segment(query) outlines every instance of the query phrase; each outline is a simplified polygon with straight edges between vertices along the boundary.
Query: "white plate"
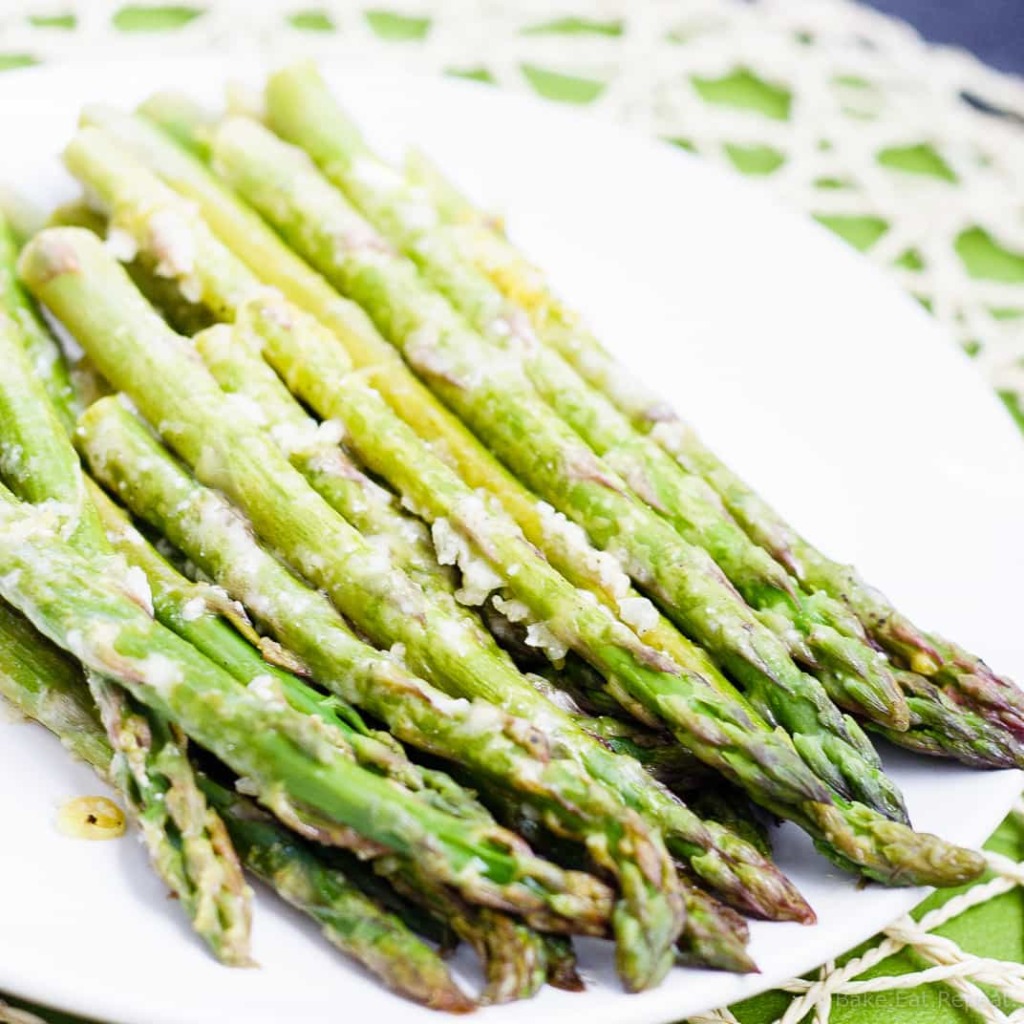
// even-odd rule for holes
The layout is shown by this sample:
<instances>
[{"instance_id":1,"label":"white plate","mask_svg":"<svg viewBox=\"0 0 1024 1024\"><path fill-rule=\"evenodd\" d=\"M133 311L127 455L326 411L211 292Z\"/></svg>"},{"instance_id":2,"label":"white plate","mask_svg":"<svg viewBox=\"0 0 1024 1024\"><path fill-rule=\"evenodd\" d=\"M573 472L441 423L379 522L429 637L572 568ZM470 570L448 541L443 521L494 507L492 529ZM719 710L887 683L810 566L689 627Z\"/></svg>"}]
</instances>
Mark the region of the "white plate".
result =
<instances>
[{"instance_id":1,"label":"white plate","mask_svg":"<svg viewBox=\"0 0 1024 1024\"><path fill-rule=\"evenodd\" d=\"M826 549L854 561L915 618L955 637L1007 672L1024 679L1019 590L1024 573L1024 444L976 372L911 300L827 232L773 205L759 189L673 150L572 113L471 85L327 68L346 103L390 149L418 141L477 194L508 213L512 234L550 270L561 289L592 318L603 338L702 428L708 440ZM53 827L56 807L69 796L97 791L96 781L37 728L0 723L0 921L0 988L50 1005L124 1024L271 1024L359 1019L409 1022L439 1019L386 993L319 940L314 928L261 891L256 910L255 951L261 970L235 971L216 965L189 933L181 912L167 900L136 842L88 844L62 838ZM585 996L547 990L533 1002L485 1011L494 1022L660 1024L745 998L815 966L864 940L919 901L922 890L863 889L828 867L796 830L781 831L777 857L819 913L817 927L754 924L752 950L764 973L749 977L676 969L658 990L631 997L618 990L604 945L586 944L581 958L591 986ZM62 199L70 188L53 158L72 131L79 103L96 99L132 104L157 87L178 84L214 101L226 71L218 62L174 62L55 69L5 75L0 83L0 131L6 141L2 174L43 201ZM981 773L886 752L918 826L963 843L978 845L996 826L1021 786L1019 772Z\"/></svg>"}]
</instances>

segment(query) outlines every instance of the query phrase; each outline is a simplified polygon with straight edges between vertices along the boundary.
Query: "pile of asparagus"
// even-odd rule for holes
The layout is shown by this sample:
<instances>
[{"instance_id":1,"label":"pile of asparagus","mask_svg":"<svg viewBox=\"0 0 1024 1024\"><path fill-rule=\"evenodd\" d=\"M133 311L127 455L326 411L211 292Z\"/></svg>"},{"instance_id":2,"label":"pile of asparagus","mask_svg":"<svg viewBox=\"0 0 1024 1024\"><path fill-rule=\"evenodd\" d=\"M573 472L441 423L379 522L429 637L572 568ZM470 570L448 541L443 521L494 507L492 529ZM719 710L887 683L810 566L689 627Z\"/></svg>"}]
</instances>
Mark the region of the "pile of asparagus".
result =
<instances>
[{"instance_id":1,"label":"pile of asparagus","mask_svg":"<svg viewBox=\"0 0 1024 1024\"><path fill-rule=\"evenodd\" d=\"M0 275L0 694L54 732L120 793L159 872L214 953L227 964L249 963L250 871L320 924L326 937L404 996L448 1012L530 996L546 983L579 990L571 935L610 936L623 985L634 992L657 984L675 962L750 972L745 916L810 923L814 912L769 858L767 821L794 821L837 866L884 884L960 885L981 873L980 856L916 831L865 730L913 750L982 767L1024 766L1024 696L975 657L914 625L848 568L817 552L703 445L694 432L620 367L503 232L419 154L397 169L377 156L311 65L273 74L259 110L219 118L176 95L158 94L133 114L89 106L64 156L87 196L29 240L2 228ZM479 955L487 986L473 998L455 982L441 956L462 940ZM58 324L85 354L71 366L50 325Z\"/></svg>"}]
</instances>

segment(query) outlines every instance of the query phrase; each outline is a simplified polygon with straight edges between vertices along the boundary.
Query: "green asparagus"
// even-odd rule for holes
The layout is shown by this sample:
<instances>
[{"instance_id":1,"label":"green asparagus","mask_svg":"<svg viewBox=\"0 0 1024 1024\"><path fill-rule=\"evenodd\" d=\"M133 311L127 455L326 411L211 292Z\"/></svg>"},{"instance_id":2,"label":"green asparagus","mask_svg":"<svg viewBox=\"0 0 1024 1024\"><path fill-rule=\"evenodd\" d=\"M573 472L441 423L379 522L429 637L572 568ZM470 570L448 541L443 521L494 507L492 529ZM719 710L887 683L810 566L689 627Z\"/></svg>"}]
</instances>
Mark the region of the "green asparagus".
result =
<instances>
[{"instance_id":1,"label":"green asparagus","mask_svg":"<svg viewBox=\"0 0 1024 1024\"><path fill-rule=\"evenodd\" d=\"M587 766L624 795L632 806L654 816L669 836L676 854L692 860L696 872L741 906L769 916L796 914L802 917L807 910L768 864L745 863L750 851L737 847L725 855L735 863L730 870L720 860L721 850L711 851L710 846L730 847L731 841L726 834L716 841L680 805L665 801L664 795L645 783L638 787L637 772L615 759L610 759L599 745L586 741L578 727L573 729L573 740ZM205 292L214 308L230 311L247 292L265 293L213 240L199 231L193 237L195 257L193 287L201 297ZM119 223L132 229L137 246L152 245L151 218L132 217L133 199L151 214L158 208L172 210L174 205L164 206L139 174L118 170L117 155L108 153L94 173L88 175L97 192L109 198L119 194ZM513 711L536 720L551 719L552 709L504 663L489 659L489 671L500 683L478 676L462 678L461 685L474 687L472 693L483 693L496 702L514 700ZM84 168L96 166L89 153L98 141L95 132L81 134L81 144L69 150L69 159L81 173ZM371 411L388 412L372 391L366 391ZM394 417L384 422L384 428L408 432ZM778 740L770 735L759 737L762 746L776 746ZM755 751L753 764L765 766L764 754ZM186 223L178 220L180 235L186 238ZM784 748L777 758L794 760ZM437 462L430 452L421 453L432 462ZM753 890L764 890L755 898ZM572 723L562 720L563 729ZM303 316L297 311L286 316ZM329 343L330 350L342 350ZM129 188L123 187L126 174ZM322 330L313 322L311 329ZM531 551L524 556L532 560Z\"/></svg>"},{"instance_id":2,"label":"green asparagus","mask_svg":"<svg viewBox=\"0 0 1024 1024\"><path fill-rule=\"evenodd\" d=\"M222 124L214 140L214 162L240 192L265 214L292 244L350 294L361 299L377 323L436 392L486 440L491 448L533 488L590 533L591 539L622 562L630 576L644 584L678 623L706 646L745 687L747 695L763 715L786 726L805 761L839 794L859 799L897 821L906 819L901 799L857 724L837 711L817 682L796 669L783 645L736 596L707 554L682 540L666 522L629 495L625 484L543 403L511 357L503 359L467 328L444 300L423 285L411 264L404 262L314 169L307 157L278 140L256 122L233 119Z\"/></svg>"},{"instance_id":3,"label":"green asparagus","mask_svg":"<svg viewBox=\"0 0 1024 1024\"><path fill-rule=\"evenodd\" d=\"M396 991L436 1009L458 1012L471 1011L473 1004L460 992L437 955L393 915L383 911L337 870L326 864L315 848L284 830L247 799L200 775L199 783L211 805L219 812L246 866L273 887L280 895L321 924L329 941L367 967ZM19 711L53 732L70 751L94 768L103 780L110 780L113 751L90 702L80 667L43 637L5 603L0 604L0 695Z\"/></svg>"},{"instance_id":4,"label":"green asparagus","mask_svg":"<svg viewBox=\"0 0 1024 1024\"><path fill-rule=\"evenodd\" d=\"M541 505L408 370L391 345L382 339L359 307L342 297L284 244L277 234L191 155L143 118L123 114L108 107L91 106L82 114L85 125L99 126L197 207L222 242L256 274L327 325L371 384L418 434L436 447L470 485L495 495L531 541L568 580L591 592L610 608L617 609L620 601L637 596L612 559L588 545L584 535L553 529ZM736 701L743 700L703 650L687 640L660 615L644 639L681 666L703 676ZM206 129L187 108L175 102L173 123L165 126L177 136L189 129L202 137ZM160 117L164 104L146 104L148 115ZM209 146L196 136L191 151L203 153Z\"/></svg>"},{"instance_id":5,"label":"green asparagus","mask_svg":"<svg viewBox=\"0 0 1024 1024\"><path fill-rule=\"evenodd\" d=\"M157 716L134 706L121 689L98 673L86 671L86 679L114 747L118 750L116 780L141 828L154 867L179 898L196 931L223 962L243 965L249 962L250 893L244 884L241 869L218 815L208 807L197 785L186 755L184 738ZM43 333L31 346L13 321L0 310L0 356L6 365L0 386L0 470L21 499L45 508L58 521L61 534L76 550L93 559L105 559L109 552L99 519L88 497L76 455L46 388L55 389L58 402L66 397L61 390L64 362L58 350L46 364L47 375L38 379L29 360L29 350L42 351L45 337L54 346L27 297L20 292L24 321ZM136 598L144 603L149 599L144 587ZM71 404L64 402L65 413L71 412Z\"/></svg>"},{"instance_id":6,"label":"green asparagus","mask_svg":"<svg viewBox=\"0 0 1024 1024\"><path fill-rule=\"evenodd\" d=\"M853 568L830 560L806 540L702 443L695 432L606 352L581 321L552 291L541 272L524 258L509 241L494 231L489 217L473 208L423 156L414 155L407 168L409 179L429 190L458 247L515 302L530 312L532 323L594 387L606 395L640 430L648 432L684 469L708 483L743 529L808 589L818 591L848 605L872 637L905 669L899 674L911 711L911 734L902 739L891 730L881 729L892 741L916 750L931 750L988 768L1020 763L1024 732L1024 698L1016 686L957 645L917 628L879 592L862 581ZM953 742L941 729L951 707L965 709Z\"/></svg>"},{"instance_id":7,"label":"green asparagus","mask_svg":"<svg viewBox=\"0 0 1024 1024\"><path fill-rule=\"evenodd\" d=\"M474 649L472 631L435 604L428 603L413 581L388 565L386 558L324 503L260 429L247 420L224 421L223 394L210 376L190 356L186 345L151 310L95 236L77 229L53 229L38 236L22 256L22 272L30 286L40 290L47 305L71 328L105 377L116 385L126 385L144 413L195 466L200 476L224 489L254 518L257 529L279 533L288 524L289 555L303 572L326 589L362 630L405 644L409 658L441 675L470 678L475 685L493 687L505 666L489 649ZM616 872L623 894L612 924L630 939L616 944L626 985L642 987L659 978L669 966L669 952L683 920L671 862L658 834L577 769L579 807L590 809L603 839L588 846L605 867ZM87 295L94 290L106 299L89 310ZM581 823L574 809L567 816L581 837ZM116 334L107 330L102 321L124 325ZM596 839L595 827L589 821L582 829ZM165 259L180 258L182 253L168 249ZM126 375L126 358L137 367Z\"/></svg>"},{"instance_id":8,"label":"green asparagus","mask_svg":"<svg viewBox=\"0 0 1024 1024\"><path fill-rule=\"evenodd\" d=\"M102 454L104 471L111 483L121 480L122 490L136 509L158 527L173 533L175 541L196 558L201 560L203 552L221 547L220 538L211 535L209 507L201 515L202 531L193 528L191 515L181 513L191 505L185 480L176 485L166 477L160 485L162 496L158 502L153 500L154 480L141 480L140 465L150 474L157 467L158 453L153 441L138 427L128 435L115 429L118 420L124 422L128 415L113 403L91 412L82 421L86 452L94 449ZM306 657L318 667L323 664L324 646L331 634L332 614L328 608L326 616L311 616L308 605L303 606L302 626L297 625L288 613L302 598L302 587L288 586L289 578L280 572L267 574L262 586L249 600L261 607L265 615L275 618L268 602L279 600L284 609L277 621L292 643L305 652L309 651L308 629L314 630L314 647ZM206 570L245 591L245 583L239 584L237 572L225 577L226 566L245 564L255 570L260 551L251 542L247 545L235 543L224 563L213 563L207 558L202 564ZM734 922L728 920L730 932L718 936L717 946L711 949L707 940L701 947L702 955L712 956L711 963L739 963L742 959L743 942L734 938ZM404 732L391 711L391 723L398 733ZM150 492L149 501L140 499L143 488ZM129 442L138 453L133 459L128 452ZM702 920L696 917L694 924L700 926ZM688 899L690 886L683 889ZM332 670L328 661L325 673ZM705 922L704 932L711 931Z\"/></svg>"},{"instance_id":9,"label":"green asparagus","mask_svg":"<svg viewBox=\"0 0 1024 1024\"><path fill-rule=\"evenodd\" d=\"M416 263L426 281L446 297L476 331L502 351L514 355L539 393L636 495L667 519L686 541L705 549L762 619L788 645L791 655L818 675L836 702L896 730L906 728L906 703L884 657L869 647L855 618L853 636L840 635L816 606L831 599L801 595L781 567L725 514L715 494L703 480L689 475L649 437L637 432L607 398L591 388L551 346L541 345L525 311L511 304L495 284L463 257L437 224L439 217L430 200L372 152L354 123L346 116L312 64L304 63L273 73L265 87L268 124L282 137L306 150L324 174L387 239ZM845 609L831 609L832 620Z\"/></svg>"},{"instance_id":10,"label":"green asparagus","mask_svg":"<svg viewBox=\"0 0 1024 1024\"><path fill-rule=\"evenodd\" d=\"M830 837L823 847L829 854L848 867L859 863L874 877L902 880L907 876L905 867L890 866L881 847L873 848L889 831L844 802L842 810L835 812L812 800L805 809L795 808L780 812L796 818L813 831ZM190 265L187 286L191 293L202 296L205 291L212 291L211 304L224 311L238 304L238 297L251 293L257 286L239 275L239 268L230 266L227 253L211 246L212 239L201 233L192 235L193 245L189 248L195 258ZM155 198L136 173L130 175L131 188L124 189L122 180L126 170L116 165L125 163L92 133L83 132L68 152L69 163L88 180L97 192L108 196L119 193L128 199L121 209L122 214L132 208L132 192L144 191L149 197L143 207L153 214ZM743 741L748 727L753 724L740 706L726 708L729 715L740 715L745 727L735 728L736 719L718 717L719 726L733 720L733 727L727 733L718 728L713 737L719 745ZM704 722L696 729L692 728L692 710L677 701L670 709L677 719L691 716L691 724L686 733L688 739L705 744L710 735ZM137 244L153 244L150 218L133 217L124 217L122 222L131 226ZM891 848L906 858L916 841L934 850L934 838L911 839L907 842ZM931 866L922 868L925 858L911 857L916 863L912 871L924 870L928 877L936 877L935 865L944 858L928 856ZM756 797L774 810L780 810L779 805L758 781ZM735 777L735 759L716 755L718 764ZM759 775L766 765L756 758L745 767ZM188 219L180 209L176 223L183 234ZM851 829L847 832L837 822L843 815L850 818ZM961 870L954 855L947 863L955 875ZM697 871L704 878L709 878L706 865ZM763 745L767 737L762 734L755 738ZM592 747L585 754L593 764ZM288 313L284 319L291 323L295 314ZM777 744L778 736L769 740ZM649 797L649 790L640 796Z\"/></svg>"},{"instance_id":11,"label":"green asparagus","mask_svg":"<svg viewBox=\"0 0 1024 1024\"><path fill-rule=\"evenodd\" d=\"M421 869L471 900L571 928L599 929L611 911L608 890L595 879L577 872L566 872L537 857L512 833L484 822L459 819L423 804L394 784L358 767L323 740L320 731L284 703L244 687L185 641L152 619L125 588L120 578L76 554L58 535L52 518L43 511L20 508L5 488L0 491L0 595L25 615L36 628L91 669L120 683L128 692L223 760L276 816L298 832L318 841L354 849L367 859L391 850L416 859Z\"/></svg>"},{"instance_id":12,"label":"green asparagus","mask_svg":"<svg viewBox=\"0 0 1024 1024\"><path fill-rule=\"evenodd\" d=\"M38 311L18 280L15 270L18 250L14 236L0 210L0 308L15 324L35 376L42 384L63 426L68 430L72 428L80 408L67 366L59 347L42 320Z\"/></svg>"}]
</instances>

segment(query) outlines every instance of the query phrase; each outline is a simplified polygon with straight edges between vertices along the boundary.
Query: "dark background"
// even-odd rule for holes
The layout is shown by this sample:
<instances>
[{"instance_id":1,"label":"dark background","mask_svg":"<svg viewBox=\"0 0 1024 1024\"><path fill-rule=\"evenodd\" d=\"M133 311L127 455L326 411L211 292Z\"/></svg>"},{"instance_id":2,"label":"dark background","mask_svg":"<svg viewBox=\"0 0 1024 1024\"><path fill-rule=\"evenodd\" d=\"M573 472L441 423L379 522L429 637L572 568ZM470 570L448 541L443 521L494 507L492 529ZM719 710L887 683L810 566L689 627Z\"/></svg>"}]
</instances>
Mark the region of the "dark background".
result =
<instances>
[{"instance_id":1,"label":"dark background","mask_svg":"<svg viewBox=\"0 0 1024 1024\"><path fill-rule=\"evenodd\" d=\"M872 7L910 22L926 39L936 43L959 46L971 51L985 63L999 69L1024 75L1024 0L866 0Z\"/></svg>"}]
</instances>

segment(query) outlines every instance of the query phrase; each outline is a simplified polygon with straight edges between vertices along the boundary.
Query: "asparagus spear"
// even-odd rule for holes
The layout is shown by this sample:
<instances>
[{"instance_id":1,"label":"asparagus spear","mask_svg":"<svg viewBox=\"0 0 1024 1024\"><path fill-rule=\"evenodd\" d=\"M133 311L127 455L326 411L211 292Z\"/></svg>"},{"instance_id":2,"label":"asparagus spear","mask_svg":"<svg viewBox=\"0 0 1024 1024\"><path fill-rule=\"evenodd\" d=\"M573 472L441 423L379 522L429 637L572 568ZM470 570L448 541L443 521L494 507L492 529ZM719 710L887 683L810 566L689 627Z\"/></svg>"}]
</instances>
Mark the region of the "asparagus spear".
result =
<instances>
[{"instance_id":1,"label":"asparagus spear","mask_svg":"<svg viewBox=\"0 0 1024 1024\"><path fill-rule=\"evenodd\" d=\"M37 309L18 281L16 270L18 247L12 231L0 210L0 308L14 323L35 375L42 383L63 426L70 431L80 410L67 366L59 347L42 320Z\"/></svg>"},{"instance_id":2,"label":"asparagus spear","mask_svg":"<svg viewBox=\"0 0 1024 1024\"><path fill-rule=\"evenodd\" d=\"M782 567L751 541L724 511L706 482L689 475L650 438L635 431L629 421L604 396L590 388L553 348L541 344L524 311L512 304L489 279L464 259L437 224L438 216L430 200L372 152L354 122L345 115L312 63L302 63L273 73L266 86L267 121L279 135L307 151L325 175L386 238L415 262L427 282L443 294L479 334L503 351L514 355L541 395L610 468L619 473L632 492L667 519L685 540L706 550L763 620L787 645L793 657L816 672L832 697L840 704L898 731L907 725L906 703L884 657L869 646L855 619L856 636L842 636L817 608L824 596L811 601L797 592Z\"/></svg>"},{"instance_id":3,"label":"asparagus spear","mask_svg":"<svg viewBox=\"0 0 1024 1024\"><path fill-rule=\"evenodd\" d=\"M622 600L637 596L615 561L591 546L581 532L553 528L541 505L408 370L391 345L384 341L359 307L338 295L326 281L295 255L265 223L192 156L142 118L122 114L110 108L92 106L83 113L84 124L100 126L175 189L196 204L214 232L255 274L279 288L287 297L328 326L370 383L403 419L447 457L469 485L494 493L528 538L569 581L593 593L605 605L616 610ZM743 700L703 650L687 640L660 615L644 639L682 667L699 673L732 699ZM186 131L197 133L190 147L193 152L206 152L204 121L175 103L174 124L165 125L174 136ZM162 104L146 104L147 115L160 117Z\"/></svg>"},{"instance_id":4,"label":"asparagus spear","mask_svg":"<svg viewBox=\"0 0 1024 1024\"><path fill-rule=\"evenodd\" d=\"M933 848L933 838L910 839L899 843L892 842L893 833L860 809L845 803L837 813L816 802L779 812L779 804L756 777L767 765L757 757L746 768L754 770L756 798L778 812L793 817L818 834L831 837L823 847L837 861L849 867L860 863L874 878L901 880L907 878L907 865L895 866L886 862L885 845L907 861L916 861L910 872L924 870L929 878L936 875L935 865L944 858L929 855L930 867L919 868L925 861L911 853L915 842ZM104 196L119 195L123 201L119 208L130 213L137 204L152 212L163 205L137 172L130 173L116 152L110 153L94 133L83 133L67 155L76 168ZM192 234L191 252L200 254L190 266L188 290L201 298L205 290L213 293L208 300L220 310L230 310L256 286L253 281L239 277L237 266L232 267L227 253L210 245L212 240L201 232ZM710 738L721 746L734 741L754 724L740 704L726 708L732 717L718 720L746 723L742 729L710 734L705 724L698 730L685 723L687 736L705 745ZM674 807L673 824L667 831L680 833L686 856L693 858L693 818L680 826L678 809ZM138 243L152 243L149 219L126 216L123 223L131 225ZM708 833L703 830L699 858L690 861L702 878L712 878L706 858ZM634 796L633 805L659 812L659 821L664 824L664 805L651 807L651 791L648 787ZM717 762L732 774L738 768L734 757L717 755ZM750 850L731 849L734 864L747 862ZM715 839L719 850L731 847L732 839L726 832ZM687 707L677 702L669 709L677 719L687 714ZM589 766L596 766L594 746L582 748ZM188 219L180 209L175 223L184 234ZM763 879L765 871L747 871L747 878ZM623 778L620 769L616 773L616 787L622 792ZM955 855L947 864L954 872L959 871ZM599 767L607 772L612 763L606 760ZM839 819L848 818L849 828L844 829ZM735 900L735 885L731 884L730 895ZM758 736L762 744L771 734ZM285 318L290 322L295 316L289 312ZM127 173L130 187L122 181Z\"/></svg>"},{"instance_id":5,"label":"asparagus spear","mask_svg":"<svg viewBox=\"0 0 1024 1024\"><path fill-rule=\"evenodd\" d=\"M195 929L224 963L243 965L249 962L250 895L222 823L199 791L186 755L184 738L158 717L135 706L119 688L100 674L88 671L85 677L118 754L116 780L138 822L155 868L180 900ZM35 376L20 332L0 309L0 355L6 368L0 383L0 469L22 499L45 506L58 520L63 537L77 550L94 559L107 558L108 550L98 517L86 493L78 459L41 380ZM65 366L58 350L47 363L46 386L55 389L67 415L72 407L59 387L66 379L59 368ZM23 320L46 333L28 298L21 292ZM38 357L44 343L41 336L32 344Z\"/></svg>"},{"instance_id":6,"label":"asparagus spear","mask_svg":"<svg viewBox=\"0 0 1024 1024\"><path fill-rule=\"evenodd\" d=\"M242 795L231 792L209 778L200 776L198 781L211 805L217 809L247 867L270 884L281 896L322 924L328 940L367 967L397 992L438 1009L461 1013L474 1005L459 991L439 957L392 914L383 911L336 869L326 864L315 848L286 831ZM81 668L32 628L24 618L0 602L0 694L19 711L52 731L71 752L93 767L103 780L111 780L113 751L87 695Z\"/></svg>"},{"instance_id":7,"label":"asparagus spear","mask_svg":"<svg viewBox=\"0 0 1024 1024\"><path fill-rule=\"evenodd\" d=\"M240 607L233 608L222 591L184 579L133 526L125 513L94 485L90 492L107 534L116 550L144 574L150 587L155 617L245 685L277 692L298 712L318 718L323 724L322 736L350 755L363 767L392 780L439 809L466 819L490 820L489 812L472 794L442 772L420 767L408 759L400 745L389 734L369 729L356 710L336 696L326 696L279 664L290 665L286 653L255 634ZM249 641L255 638L266 652L266 657ZM291 669L305 667L291 657ZM251 636L249 640L238 631L239 626Z\"/></svg>"},{"instance_id":8,"label":"asparagus spear","mask_svg":"<svg viewBox=\"0 0 1024 1024\"><path fill-rule=\"evenodd\" d=\"M852 567L831 560L805 539L702 443L694 431L607 353L578 317L553 292L542 274L489 225L483 212L474 213L465 197L455 210L452 187L442 185L440 172L421 156L415 156L407 169L412 180L430 191L457 244L510 298L530 312L531 320L588 382L607 396L640 429L652 437L689 472L709 484L741 527L808 589L824 593L848 605L867 631L900 665L926 679L909 680L906 671L900 675L908 702L916 701L917 713L911 712L912 735L904 743L889 730L889 738L912 749L944 751L955 758L972 757L978 766L1003 767L1007 761L1000 748L1016 748L1024 737L1024 699L1019 688L955 644L919 629L878 591L865 583ZM940 724L956 706L966 709L967 732L957 729L958 743L950 744ZM981 751L993 751L991 761Z\"/></svg>"},{"instance_id":9,"label":"asparagus spear","mask_svg":"<svg viewBox=\"0 0 1024 1024\"><path fill-rule=\"evenodd\" d=\"M452 924L458 936L474 949L485 966L486 987L480 1001L484 1005L498 1004L529 997L538 991L547 979L548 955L544 938L507 915L486 908L472 907L451 894L422 884L414 873L393 875L391 879L397 890L417 901L424 901L426 907Z\"/></svg>"},{"instance_id":10,"label":"asparagus spear","mask_svg":"<svg viewBox=\"0 0 1024 1024\"><path fill-rule=\"evenodd\" d=\"M488 823L457 818L423 804L389 781L363 770L324 741L318 729L284 703L244 687L185 641L152 619L125 590L120 579L80 556L58 537L50 516L21 508L4 488L0 495L0 595L25 615L35 627L90 668L117 681L138 700L181 728L245 779L264 804L291 827L319 841L354 849L367 859L391 850L417 859L421 869L471 900L566 927L599 928L610 912L608 892L595 878L563 870L533 855L519 837Z\"/></svg>"},{"instance_id":11,"label":"asparagus spear","mask_svg":"<svg viewBox=\"0 0 1024 1024\"><path fill-rule=\"evenodd\" d=\"M636 771L624 776L620 762L608 759L602 748L592 743L582 745L582 756L590 768L624 794L631 790L629 802L640 809L657 814L657 819L669 834L678 855L696 859L698 873L729 893L732 898L762 914L795 913L800 916L806 911L767 864L745 863L749 852L739 847L725 855L736 863L733 869L748 876L741 884L718 858L731 841L727 835L718 840L708 835L701 825L676 804L666 802L663 795L644 784L637 793ZM260 288L256 283L241 276L236 266L233 271L229 255L212 245L212 240L199 234L195 240L197 246L195 268L200 292L211 291L210 302L218 308L229 309L239 300L235 297ZM501 666L492 664L491 672L501 674L502 682L483 692L494 699L507 701L514 695L519 702L514 709L532 718L550 719L552 709L543 702L538 703L533 689ZM135 174L130 193L146 197L142 205L152 213L156 199ZM149 237L147 226L135 218L135 228L139 244L146 244ZM103 183L102 192L109 194L111 176L107 173L92 176L93 180ZM574 739L577 747L584 738L576 727ZM385 429L405 429L389 421L384 424ZM81 166L74 152L87 156L79 147L69 155ZM477 677L468 682L479 688L484 681ZM743 890L764 890L757 898ZM709 848L716 844L724 849L713 853ZM131 203L118 207L124 213ZM122 223L131 224L130 218L122 217ZM371 391L367 397L372 401L377 398ZM524 697L530 698L526 705L521 704ZM422 453L434 461L431 453ZM523 556L532 559L532 552Z\"/></svg>"},{"instance_id":12,"label":"asparagus spear","mask_svg":"<svg viewBox=\"0 0 1024 1024\"><path fill-rule=\"evenodd\" d=\"M960 705L941 687L932 680L907 671L896 674L906 695L910 713L910 724L907 730L896 733L871 723L866 725L894 744L925 755L954 759L968 765L981 768L1024 768L1024 744L996 718L986 716L970 705Z\"/></svg>"},{"instance_id":13,"label":"asparagus spear","mask_svg":"<svg viewBox=\"0 0 1024 1024\"><path fill-rule=\"evenodd\" d=\"M90 505L76 454L40 380L36 377L16 322L0 307L0 355L6 371L0 375L0 472L24 500L37 504L47 502L60 517L65 538L85 553L102 554L105 550L105 541L95 511Z\"/></svg>"},{"instance_id":14,"label":"asparagus spear","mask_svg":"<svg viewBox=\"0 0 1024 1024\"><path fill-rule=\"evenodd\" d=\"M250 399L256 416L294 466L335 511L386 551L391 561L403 569L424 591L452 594L455 589L452 571L438 562L429 532L420 520L399 510L397 496L368 477L339 446L345 427L339 421L328 420L318 425L292 396L275 372L232 329L220 324L197 335L192 341L210 372L224 391Z\"/></svg>"},{"instance_id":15,"label":"asparagus spear","mask_svg":"<svg viewBox=\"0 0 1024 1024\"><path fill-rule=\"evenodd\" d=\"M321 924L323 936L340 950L353 957L396 992L436 1010L458 1013L470 1012L475 1005L456 985L440 957L392 914L383 910L340 872L322 861L315 847L302 841L245 798L203 777L204 792L229 824L231 835L247 867L289 903Z\"/></svg>"},{"instance_id":16,"label":"asparagus spear","mask_svg":"<svg viewBox=\"0 0 1024 1024\"><path fill-rule=\"evenodd\" d=\"M291 521L289 554L299 567L328 591L361 628L372 634L386 633L437 674L461 675L492 687L504 664L487 649L474 649L471 632L437 606L429 604L411 580L382 564L381 554L329 508L262 433L249 422L224 423L221 393L213 380L189 359L181 339L157 319L95 237L73 229L58 229L37 237L22 263L28 281L46 292L46 302L71 325L103 374L115 384L126 384L123 357L136 361L142 373L130 389L151 422L158 424L207 480L215 480L256 519L258 528L280 531L281 523ZM672 865L659 837L604 789L578 771L577 805L592 817L583 825L574 807L567 816L578 837L603 837L589 847L619 879L623 897L612 922L618 933L629 937L616 945L626 985L641 987L658 979L669 966L668 952L683 920ZM90 311L76 303L95 290L107 300ZM124 327L115 335L107 330L102 320ZM571 774L567 763L561 775Z\"/></svg>"},{"instance_id":17,"label":"asparagus spear","mask_svg":"<svg viewBox=\"0 0 1024 1024\"><path fill-rule=\"evenodd\" d=\"M787 727L806 762L839 794L859 799L896 820L906 820L902 800L857 724L837 711L815 679L798 671L781 643L740 600L705 552L683 541L667 523L629 494L625 484L539 398L512 358L500 359L478 336L467 330L445 301L422 284L411 265L391 254L390 248L320 175L303 154L280 142L255 122L235 118L221 125L214 141L215 162L224 174L300 250L366 307L432 389L485 439L496 453L539 493L590 533L591 539L620 559L631 576L645 585L679 624L708 647L743 686L760 713Z\"/></svg>"},{"instance_id":18,"label":"asparagus spear","mask_svg":"<svg viewBox=\"0 0 1024 1024\"><path fill-rule=\"evenodd\" d=\"M263 687L276 686L294 709L319 717L326 725L325 737L353 754L361 766L391 779L438 808L461 817L491 821L490 813L469 793L443 773L412 764L389 735L368 730L353 707L340 705L338 697L325 698L295 677L266 662L213 608L224 605L210 590L180 577L132 526L124 513L103 494L94 489L92 497L114 547L148 576L157 618L246 685ZM533 996L544 981L547 963L546 943L539 934L497 910L472 907L451 892L431 883L408 861L396 860L387 873L415 900L427 908L473 946L482 959L487 978L483 1001L494 1003ZM273 851L263 854L263 860L272 865ZM278 866L287 871L286 860Z\"/></svg>"}]
</instances>

